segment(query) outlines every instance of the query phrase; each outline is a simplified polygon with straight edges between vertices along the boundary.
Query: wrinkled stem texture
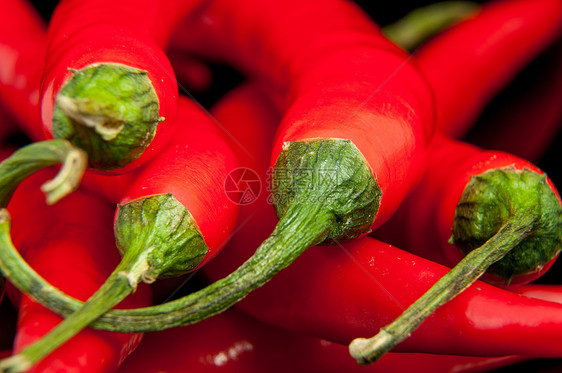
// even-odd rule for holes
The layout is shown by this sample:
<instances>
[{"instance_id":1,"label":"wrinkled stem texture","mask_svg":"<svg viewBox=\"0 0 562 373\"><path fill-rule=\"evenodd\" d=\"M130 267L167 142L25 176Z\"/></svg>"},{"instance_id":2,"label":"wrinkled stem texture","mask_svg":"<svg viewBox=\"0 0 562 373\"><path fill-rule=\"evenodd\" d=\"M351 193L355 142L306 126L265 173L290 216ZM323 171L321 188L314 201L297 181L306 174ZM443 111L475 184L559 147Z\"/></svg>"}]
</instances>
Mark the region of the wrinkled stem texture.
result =
<instances>
[{"instance_id":1,"label":"wrinkled stem texture","mask_svg":"<svg viewBox=\"0 0 562 373\"><path fill-rule=\"evenodd\" d=\"M87 158L85 152L71 145L68 141L58 139L33 143L18 150L11 156L0 164L0 207L6 207L10 199L17 187L23 180L41 169L62 163L62 167L56 177L42 186L42 190L46 194L48 203L53 204L77 188L87 165Z\"/></svg>"},{"instance_id":2,"label":"wrinkled stem texture","mask_svg":"<svg viewBox=\"0 0 562 373\"><path fill-rule=\"evenodd\" d=\"M479 248L472 251L444 276L440 279L423 295L390 324L382 328L379 333L370 339L358 338L352 341L349 347L350 354L362 365L373 363L410 335L421 323L439 307L451 300L472 284L485 272L488 267L502 258L514 247L528 236L533 231L535 218L532 212L511 217L499 231Z\"/></svg>"},{"instance_id":3,"label":"wrinkled stem texture","mask_svg":"<svg viewBox=\"0 0 562 373\"><path fill-rule=\"evenodd\" d=\"M138 283L146 271L146 254L138 256L134 254L125 257L96 293L90 297L82 307L70 315L41 339L23 349L20 353L0 362L0 371L5 371L13 373L24 371L45 357L78 333L101 315L116 305L135 290Z\"/></svg>"},{"instance_id":4,"label":"wrinkled stem texture","mask_svg":"<svg viewBox=\"0 0 562 373\"><path fill-rule=\"evenodd\" d=\"M120 332L148 332L195 323L225 310L255 289L261 286L281 270L289 265L306 249L324 240L327 232L333 223L333 215L323 209L322 204L299 204L292 207L279 222L271 236L257 249L256 253L231 274L201 290L171 302L156 306L138 309L109 311L89 326L101 329ZM14 248L9 235L9 217L4 209L4 219L0 219L0 269L14 278L13 284L21 291L29 294L40 303L53 310L65 315L78 309L81 303L56 289L29 267Z\"/></svg>"}]
</instances>

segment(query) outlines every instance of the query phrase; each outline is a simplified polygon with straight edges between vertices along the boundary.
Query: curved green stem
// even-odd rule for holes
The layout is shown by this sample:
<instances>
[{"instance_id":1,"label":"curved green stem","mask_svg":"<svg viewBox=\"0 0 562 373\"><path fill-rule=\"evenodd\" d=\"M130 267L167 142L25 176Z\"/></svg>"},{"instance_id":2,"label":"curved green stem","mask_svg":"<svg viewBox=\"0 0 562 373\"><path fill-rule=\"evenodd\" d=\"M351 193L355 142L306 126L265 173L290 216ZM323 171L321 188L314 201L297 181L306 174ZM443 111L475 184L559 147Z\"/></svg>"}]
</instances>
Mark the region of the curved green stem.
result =
<instances>
[{"instance_id":1,"label":"curved green stem","mask_svg":"<svg viewBox=\"0 0 562 373\"><path fill-rule=\"evenodd\" d=\"M383 31L388 38L398 45L407 50L413 50L425 41L437 33L466 18L475 14L480 7L478 3L467 1L444 1L425 6L412 11L402 18L394 23L384 27Z\"/></svg>"},{"instance_id":2,"label":"curved green stem","mask_svg":"<svg viewBox=\"0 0 562 373\"><path fill-rule=\"evenodd\" d=\"M280 219L271 236L260 245L255 254L231 274L201 290L174 301L156 306L138 309L109 311L92 323L93 327L122 332L146 332L194 323L223 311L255 289L261 286L281 270L289 265L310 246L331 240L357 237L370 227L378 209L381 193L377 183L359 150L349 140L333 139L324 139L290 143L286 144L276 166L280 174L275 176L275 192L280 203L276 206ZM38 276L15 251L8 235L9 230L3 228L0 232L0 243L6 247L0 249L0 266L14 276L13 283L41 303L55 311L63 314L76 310L79 304L50 285ZM123 237L137 237L135 233L124 233ZM145 213L139 221L147 220Z\"/></svg>"},{"instance_id":3,"label":"curved green stem","mask_svg":"<svg viewBox=\"0 0 562 373\"><path fill-rule=\"evenodd\" d=\"M0 201L0 207L6 207L17 186L27 177L41 169L62 163L63 165L56 177L42 186L42 190L46 195L47 203L53 204L77 188L87 165L87 157L85 152L71 145L68 141L57 139L33 143L19 149L7 159L0 163Z\"/></svg>"},{"instance_id":4,"label":"curved green stem","mask_svg":"<svg viewBox=\"0 0 562 373\"><path fill-rule=\"evenodd\" d=\"M379 333L370 339L360 338L353 340L349 346L350 354L362 365L373 363L410 335L421 323L439 307L451 300L463 291L480 277L488 267L502 258L513 248L532 233L536 219L531 211L511 217L499 231L479 248L471 252L444 276L440 279L423 295L390 324L382 328Z\"/></svg>"},{"instance_id":5,"label":"curved green stem","mask_svg":"<svg viewBox=\"0 0 562 373\"><path fill-rule=\"evenodd\" d=\"M147 267L145 255L138 258L125 258L102 286L80 309L70 315L42 338L25 348L16 355L0 361L0 371L14 373L27 371L31 367L78 333L101 315L116 305L135 290Z\"/></svg>"},{"instance_id":6,"label":"curved green stem","mask_svg":"<svg viewBox=\"0 0 562 373\"><path fill-rule=\"evenodd\" d=\"M242 298L254 289L262 285L277 273L291 263L307 248L323 240L333 220L332 214L323 212L321 206L298 205L298 208L291 209L280 222L270 237L258 249L255 254L230 275L199 291L174 301L157 306L135 309L109 311L90 325L106 330L122 332L147 332L194 323L223 311ZM65 315L78 309L82 303L61 292L43 279L27 265L15 249L9 237L9 216L4 208L0 213L0 268L22 292L31 293L35 299L45 306Z\"/></svg>"}]
</instances>

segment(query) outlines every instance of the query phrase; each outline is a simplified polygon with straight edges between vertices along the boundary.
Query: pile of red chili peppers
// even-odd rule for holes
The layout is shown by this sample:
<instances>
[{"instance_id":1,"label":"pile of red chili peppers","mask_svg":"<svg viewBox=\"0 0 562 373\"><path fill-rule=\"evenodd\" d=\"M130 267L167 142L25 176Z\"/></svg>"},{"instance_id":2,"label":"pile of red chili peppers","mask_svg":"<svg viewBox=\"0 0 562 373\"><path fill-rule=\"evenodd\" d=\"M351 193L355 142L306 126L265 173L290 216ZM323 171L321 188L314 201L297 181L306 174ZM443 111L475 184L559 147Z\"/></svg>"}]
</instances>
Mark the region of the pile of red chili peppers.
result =
<instances>
[{"instance_id":1,"label":"pile of red chili peppers","mask_svg":"<svg viewBox=\"0 0 562 373\"><path fill-rule=\"evenodd\" d=\"M380 372L453 372L554 371L562 367L562 264L557 259L562 248L562 220L560 148L562 121L562 0L493 0L386 4L341 0L61 0L57 1L3 0L0 28L0 372Z\"/></svg>"}]
</instances>

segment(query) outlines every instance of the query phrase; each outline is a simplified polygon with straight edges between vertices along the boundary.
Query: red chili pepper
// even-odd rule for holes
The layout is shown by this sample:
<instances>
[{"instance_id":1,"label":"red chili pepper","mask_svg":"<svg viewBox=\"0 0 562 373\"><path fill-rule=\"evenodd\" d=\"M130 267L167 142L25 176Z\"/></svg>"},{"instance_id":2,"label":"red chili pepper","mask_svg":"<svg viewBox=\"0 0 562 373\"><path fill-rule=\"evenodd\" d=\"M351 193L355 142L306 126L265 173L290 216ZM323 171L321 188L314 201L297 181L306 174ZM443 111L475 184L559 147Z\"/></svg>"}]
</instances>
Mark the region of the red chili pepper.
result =
<instances>
[{"instance_id":1,"label":"red chili pepper","mask_svg":"<svg viewBox=\"0 0 562 373\"><path fill-rule=\"evenodd\" d=\"M291 333L260 322L234 309L230 310L194 325L170 329L145 335L139 347L124 363L117 372L122 373L134 372L153 373L161 372L174 373L182 373L188 366L190 372L272 372L356 372L391 373L416 371L421 373L482 372L506 366L525 359L516 356L494 358L403 353L388 354L375 365L366 369L357 365L350 357L345 346L323 340Z\"/></svg>"},{"instance_id":2,"label":"red chili pepper","mask_svg":"<svg viewBox=\"0 0 562 373\"><path fill-rule=\"evenodd\" d=\"M515 85L493 102L493 106L487 109L466 138L470 142L487 149L495 149L511 153L529 161L537 162L544 156L562 127L562 106L559 101L562 96L562 38L557 41L522 77Z\"/></svg>"},{"instance_id":3,"label":"red chili pepper","mask_svg":"<svg viewBox=\"0 0 562 373\"><path fill-rule=\"evenodd\" d=\"M429 89L416 69L408 63L408 56L382 36L379 29L353 4L341 1L296 3L274 3L251 2L245 3L216 2L214 10L203 18L213 21L225 19L225 39L234 47L240 43L240 50L248 50L247 41L260 34L260 45L276 47L257 51L253 65L258 72L262 70L275 81L289 77L289 90L294 97L277 137L272 159L277 160L273 174L277 211L282 218L271 236L245 265L228 277L199 292L155 308L134 311L138 321L120 322L111 326L118 328L147 328L145 318L153 329L195 322L227 308L253 289L260 286L310 246L323 241L353 238L364 234L388 218L406 193L422 163L425 145L432 131L432 99ZM280 33L286 23L291 24L290 32ZM365 137L364 132L377 132L381 136ZM309 35L309 43L305 43L301 35ZM376 62L378 69L371 68Z\"/></svg>"},{"instance_id":4,"label":"red chili pepper","mask_svg":"<svg viewBox=\"0 0 562 373\"><path fill-rule=\"evenodd\" d=\"M27 135L35 141L44 139L43 131L40 125L39 94L39 88L41 77L41 70L46 42L46 28L45 23L37 13L29 1L23 0L7 0L2 3L2 12L0 16L0 59L1 63L0 84L0 97L3 104L18 121Z\"/></svg>"},{"instance_id":5,"label":"red chili pepper","mask_svg":"<svg viewBox=\"0 0 562 373\"><path fill-rule=\"evenodd\" d=\"M238 162L224 131L190 100L184 98L180 101L179 118L192 121L170 146L144 168L128 188L118 207L115 218L114 230L116 242L123 259L96 294L79 310L66 318L64 322L41 340L21 351L17 357L31 364L37 362L135 290L139 282L153 283L159 277L177 276L197 269L213 258L227 241L233 230L236 222L239 202L225 193L224 184L230 173L238 167Z\"/></svg>"},{"instance_id":6,"label":"red chili pepper","mask_svg":"<svg viewBox=\"0 0 562 373\"><path fill-rule=\"evenodd\" d=\"M448 135L458 138L464 135L492 97L503 87L527 64L559 36L562 30L562 3L558 0L510 0L485 3L480 11L474 16L445 31L417 51L415 55L415 60L428 79L436 96L436 127Z\"/></svg>"},{"instance_id":7,"label":"red chili pepper","mask_svg":"<svg viewBox=\"0 0 562 373\"><path fill-rule=\"evenodd\" d=\"M495 219L490 213L493 208L489 200L484 210L482 205L472 210L462 205L464 196L468 194L471 181L488 172L514 172L518 174L525 169L539 174L543 174L536 166L511 154L495 151L485 151L469 144L449 139L441 135L436 135L430 147L425 175L420 183L385 226L376 235L386 241L406 248L413 253L448 266L454 266L462 259L468 246L480 245L490 237L494 229L483 223ZM531 237L518 246L523 250L518 254L515 248L504 260L492 266L483 278L497 285L516 285L533 281L549 269L562 246L555 229L552 237L541 230L536 230L536 237ZM459 222L465 219L471 219L482 232L471 238L480 242L466 243L463 228ZM508 205L517 203L517 195L522 195L524 191L507 190L507 193L497 194L494 198ZM560 204L557 190L549 179L545 177L545 183L552 189L554 200ZM536 255L535 260L526 267L513 267L532 257ZM547 255L543 250L546 243L551 244L559 242L550 246L554 251ZM530 184L521 179L520 184L524 189L531 188ZM461 244L460 249L450 242L451 236ZM556 218L549 223L557 226ZM543 203L547 200L539 200L535 203ZM502 220L498 220L496 224L501 224ZM516 257L523 254L524 258ZM478 224L475 219L481 219ZM543 209L550 208L544 205Z\"/></svg>"},{"instance_id":8,"label":"red chili pepper","mask_svg":"<svg viewBox=\"0 0 562 373\"><path fill-rule=\"evenodd\" d=\"M316 254L308 253L304 255L309 260L299 259L289 268L278 275L282 280L273 280L271 284L239 303L242 308L256 316L280 326L344 343L355 334L360 335L369 324L382 323L417 297L411 293L423 293L424 282L429 285L445 268L409 254L405 258L401 251L376 241L367 241L361 244L352 242L340 247L313 249ZM486 354L484 346L481 350L471 344L484 343L480 338L488 338L474 326L488 322L482 318L490 304L504 300L514 304L517 299L510 294L488 286L481 296L489 299L465 316L468 303L479 294L478 289L462 300L453 300L447 308L426 321L431 323L424 332L416 331L407 350L440 353L461 353L466 346L467 353ZM254 205L247 215L252 217L229 242L228 248L212 263L203 269L214 281L229 273L244 259L251 255L250 248L267 234L273 225L273 213L263 206ZM228 118L237 118L242 106L250 113L253 107L261 107L262 95L257 94L249 100L241 96L238 103L214 113L217 118L228 126ZM539 311L530 304L521 303L521 307L529 309L520 316L516 314L504 319L507 324L523 329L527 326L525 317ZM258 116L241 115L241 123L272 123L277 116L273 109ZM455 347L448 345L446 340L457 333L474 335L475 340ZM525 351L525 339L521 339L509 347ZM424 342L424 338L431 338L433 342L442 337L442 343L434 344ZM502 317L510 306L502 305L507 308L499 310L497 317ZM309 276L315 279L310 286L302 284L309 281ZM437 328L442 334L434 334L437 324L442 324ZM554 318L556 308L547 315ZM428 333L416 339L416 333ZM498 330L498 338L506 337ZM408 286L409 292L405 293L403 286ZM502 351L507 354L516 353L509 350ZM373 325L371 330L378 330L378 326ZM482 288L479 283L472 288ZM491 326L487 332L494 333ZM361 252L355 247L364 247ZM491 325L496 321L488 319Z\"/></svg>"},{"instance_id":9,"label":"red chili pepper","mask_svg":"<svg viewBox=\"0 0 562 373\"><path fill-rule=\"evenodd\" d=\"M98 0L85 2L81 1L65 0L58 4L49 24L48 41L41 93L41 110L46 133L51 136L65 138L88 151L91 166L101 170L123 171L130 170L142 164L163 149L175 131L178 91L174 73L163 51L167 44L171 33L182 18L198 10L206 2L202 1L171 1L161 2L145 1L139 2Z\"/></svg>"},{"instance_id":10,"label":"red chili pepper","mask_svg":"<svg viewBox=\"0 0 562 373\"><path fill-rule=\"evenodd\" d=\"M166 312L178 323L188 323L225 309L273 276L311 245L326 241L355 238L383 223L397 207L413 181L422 162L425 145L432 131L432 96L422 77L408 61L409 57L382 36L379 29L354 4L338 1L322 1L265 3L252 1L234 3L217 1L203 18L209 23L221 24L221 38L231 47L217 51L241 64L252 62L253 71L271 77L271 81L288 85L290 104L273 146L273 198L280 221L272 234L245 265L225 279L197 293L146 312L147 317L154 312ZM227 56L231 50L243 52L239 55ZM257 48L247 40L254 40L258 34ZM364 136L371 131L378 136ZM210 309L206 306L211 302L215 305ZM285 24L293 25L288 31Z\"/></svg>"},{"instance_id":11,"label":"red chili pepper","mask_svg":"<svg viewBox=\"0 0 562 373\"><path fill-rule=\"evenodd\" d=\"M254 292L236 306L264 321L286 329L340 343L347 343L356 336L371 334L393 320L437 280L447 272L447 268L384 243L367 237L345 243L341 246L313 248L261 289ZM521 355L543 357L561 357L562 353L556 341L562 332L561 305L519 296L511 292L478 281L453 300L441 307L404 341L396 347L396 351L482 356ZM244 258L243 254L236 258L236 252L244 249L230 246L204 272L219 277L219 266L230 268L229 258L238 262Z\"/></svg>"},{"instance_id":12,"label":"red chili pepper","mask_svg":"<svg viewBox=\"0 0 562 373\"><path fill-rule=\"evenodd\" d=\"M118 255L115 247L111 223L114 208L109 204L84 192L77 191L53 206L46 206L43 195L38 186L54 173L49 170L34 175L22 183L14 195L8 207L13 218L12 231L13 240L27 261L40 273L57 287L80 299L86 299L99 287L118 261ZM88 330L81 333L35 367L33 371L49 371L53 368L67 372L110 372L115 370L118 365L140 342L140 335L112 333ZM29 298L23 297L19 306L18 329L15 344L15 352L40 338L61 321L61 318ZM140 286L136 293L119 305L124 308L144 306L151 303L148 287Z\"/></svg>"},{"instance_id":13,"label":"red chili pepper","mask_svg":"<svg viewBox=\"0 0 562 373\"><path fill-rule=\"evenodd\" d=\"M393 218L400 236L407 236L403 245L419 253L432 252L439 248L443 253L427 256L432 259L453 266L452 270L389 325L384 327L372 339L355 339L350 346L350 352L361 363L373 362L404 339L438 307L453 298L486 271L487 281L508 285L516 285L532 281L538 277L551 266L562 248L562 204L556 189L544 173L528 162L505 153L489 151L485 152L469 145L447 140L444 136L436 135L433 140L424 177L417 189L409 196L410 200L402 204L401 209ZM405 227L408 235L403 234ZM437 259L441 255L444 260Z\"/></svg>"},{"instance_id":14,"label":"red chili pepper","mask_svg":"<svg viewBox=\"0 0 562 373\"><path fill-rule=\"evenodd\" d=\"M562 286L554 284L529 284L513 289L513 291L528 297L539 299L562 304Z\"/></svg>"}]
</instances>

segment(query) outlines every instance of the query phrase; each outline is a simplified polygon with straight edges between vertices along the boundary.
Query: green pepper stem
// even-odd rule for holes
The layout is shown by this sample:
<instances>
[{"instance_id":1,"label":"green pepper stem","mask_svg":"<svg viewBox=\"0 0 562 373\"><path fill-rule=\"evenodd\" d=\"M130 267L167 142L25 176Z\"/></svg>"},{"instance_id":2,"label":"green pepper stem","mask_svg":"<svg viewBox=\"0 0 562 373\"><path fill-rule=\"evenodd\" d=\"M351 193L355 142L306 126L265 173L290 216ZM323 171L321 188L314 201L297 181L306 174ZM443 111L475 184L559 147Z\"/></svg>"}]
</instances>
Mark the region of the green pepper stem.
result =
<instances>
[{"instance_id":1,"label":"green pepper stem","mask_svg":"<svg viewBox=\"0 0 562 373\"><path fill-rule=\"evenodd\" d=\"M262 243L253 256L231 274L201 290L174 301L156 306L138 309L109 311L89 325L97 328L122 332L146 332L195 323L225 310L255 289L263 285L277 273L289 265L303 252L312 245L329 242L334 239L342 240L354 238L366 232L372 224L377 212L381 196L380 187L359 150L349 139L320 139L286 143L275 166L280 176L274 173L273 180L277 214L280 219L271 236ZM6 246L0 253L4 257L12 256L7 261L0 256L0 260L17 267L3 269L18 277L12 281L16 286L27 285L22 290L56 312L64 313L67 309L75 310L77 303L44 281L15 254L5 254L14 248L9 238L1 237L0 242ZM138 236L135 229L121 232L124 238ZM333 171L337 177L326 177L321 171ZM148 214L141 214L143 222ZM35 287L29 286L32 282L36 283Z\"/></svg>"},{"instance_id":2,"label":"green pepper stem","mask_svg":"<svg viewBox=\"0 0 562 373\"><path fill-rule=\"evenodd\" d=\"M53 134L54 138L64 138L88 152L90 166L95 169L110 170L121 168L139 157L153 140L159 124L164 119L159 116L160 104L154 87L146 71L117 63L98 63L77 70L71 69L72 75L64 84L59 92L55 103L52 120Z\"/></svg>"},{"instance_id":3,"label":"green pepper stem","mask_svg":"<svg viewBox=\"0 0 562 373\"><path fill-rule=\"evenodd\" d=\"M101 315L119 303L136 289L138 282L142 279L148 268L147 258L147 250L138 255L134 254L130 255L125 254L124 258L108 278L106 282L96 291L80 309L70 315L41 339L26 347L16 355L0 361L0 372L7 372L14 373L26 371L34 364L38 362L78 333Z\"/></svg>"},{"instance_id":4,"label":"green pepper stem","mask_svg":"<svg viewBox=\"0 0 562 373\"><path fill-rule=\"evenodd\" d=\"M0 164L0 207L6 207L17 186L26 178L41 169L62 163L63 165L56 177L46 183L41 187L47 198L47 203L53 204L77 188L87 165L87 157L85 152L71 145L68 141L57 139L33 143L19 149Z\"/></svg>"},{"instance_id":5,"label":"green pepper stem","mask_svg":"<svg viewBox=\"0 0 562 373\"><path fill-rule=\"evenodd\" d=\"M478 3L467 1L444 1L425 6L412 11L394 23L384 27L383 31L388 38L401 47L406 50L413 50L432 36L458 22L476 13L480 6Z\"/></svg>"},{"instance_id":6,"label":"green pepper stem","mask_svg":"<svg viewBox=\"0 0 562 373\"><path fill-rule=\"evenodd\" d=\"M362 365L373 363L410 335L419 325L439 307L454 298L472 284L485 272L488 267L502 258L513 248L532 233L536 219L533 213L527 212L525 214L515 215L506 222L499 231L481 246L468 254L444 276L440 279L423 295L390 324L382 328L378 334L371 338L358 338L352 341L349 346L349 353Z\"/></svg>"},{"instance_id":7,"label":"green pepper stem","mask_svg":"<svg viewBox=\"0 0 562 373\"><path fill-rule=\"evenodd\" d=\"M307 248L324 240L327 232L334 223L333 213L329 212L320 204L297 204L292 206L282 218L269 238L261 244L256 253L231 274L201 290L176 300L160 305L145 308L109 311L93 322L90 326L106 330L121 332L141 332L154 331L194 323L223 311L252 291L265 283L281 270L289 265ZM1 210L0 224L0 268L22 292L29 294L40 303L59 313L65 315L78 309L80 302L61 292L43 279L24 261L14 248L9 235L9 217L6 210Z\"/></svg>"}]
</instances>

